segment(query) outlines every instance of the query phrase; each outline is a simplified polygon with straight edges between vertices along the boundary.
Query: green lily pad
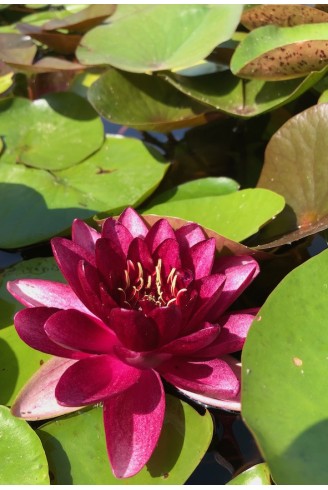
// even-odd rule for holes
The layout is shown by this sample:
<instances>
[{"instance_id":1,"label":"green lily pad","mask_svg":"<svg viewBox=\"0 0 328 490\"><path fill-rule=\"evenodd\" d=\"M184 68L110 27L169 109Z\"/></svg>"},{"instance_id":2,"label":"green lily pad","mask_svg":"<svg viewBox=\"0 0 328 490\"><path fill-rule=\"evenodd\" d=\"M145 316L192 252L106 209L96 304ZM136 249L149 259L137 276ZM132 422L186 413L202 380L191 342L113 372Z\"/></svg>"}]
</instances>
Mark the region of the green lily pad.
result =
<instances>
[{"instance_id":1,"label":"green lily pad","mask_svg":"<svg viewBox=\"0 0 328 490\"><path fill-rule=\"evenodd\" d=\"M41 99L36 100L32 102L27 99L19 98L6 99L0 102L0 132L5 138L6 150L2 158L6 162L24 163L32 167L50 170L57 170L69 167L81 161L93 153L102 145L104 138L103 126L99 117L86 100L75 94L62 92L50 94Z\"/></svg>"},{"instance_id":2,"label":"green lily pad","mask_svg":"<svg viewBox=\"0 0 328 490\"><path fill-rule=\"evenodd\" d=\"M247 189L245 190L231 193L227 195L195 198L163 203L153 206L148 206L144 209L144 213L149 214L156 214L182 218L186 220L194 221L234 241L241 241L257 232L259 228L281 212L285 204L284 198L275 193L262 189Z\"/></svg>"},{"instance_id":3,"label":"green lily pad","mask_svg":"<svg viewBox=\"0 0 328 490\"><path fill-rule=\"evenodd\" d=\"M327 23L300 25L292 27L278 27L271 25L260 27L249 33L244 40L240 43L231 59L231 71L239 76L252 79L273 80L281 80L302 77L314 71L322 70L328 64L327 35Z\"/></svg>"},{"instance_id":4,"label":"green lily pad","mask_svg":"<svg viewBox=\"0 0 328 490\"><path fill-rule=\"evenodd\" d=\"M189 96L216 109L238 117L249 118L277 108L292 101L297 98L318 82L327 73L327 68L323 68L321 71L312 73L302 79L285 80L281 81L245 80L235 76L228 70L222 72L199 76L182 76L177 74L169 73L165 74L165 79L184 94Z\"/></svg>"},{"instance_id":5,"label":"green lily pad","mask_svg":"<svg viewBox=\"0 0 328 490\"><path fill-rule=\"evenodd\" d=\"M271 485L270 472L268 467L266 463L260 463L244 471L228 482L227 485Z\"/></svg>"},{"instance_id":6,"label":"green lily pad","mask_svg":"<svg viewBox=\"0 0 328 490\"><path fill-rule=\"evenodd\" d=\"M111 136L107 139L102 149L80 164L65 170L51 173L43 170L28 168L23 165L15 165L3 163L0 166L0 220L1 228L7 231L0 236L0 247L11 249L45 240L69 228L74 218L88 219L98 212L109 211L114 215L128 206L137 206L155 190L168 168L159 152L135 139ZM21 206L24 202L24 214Z\"/></svg>"},{"instance_id":7,"label":"green lily pad","mask_svg":"<svg viewBox=\"0 0 328 490\"><path fill-rule=\"evenodd\" d=\"M266 461L276 484L313 485L326 484L328 480L328 468L326 462L328 431L327 415L328 411L328 398L325 381L327 377L328 367L327 347L328 339L327 321L328 309L328 286L327 275L328 251L324 251L295 269L286 276L265 302L251 328L244 347L242 359L243 373L242 398L242 415L255 437Z\"/></svg>"},{"instance_id":8,"label":"green lily pad","mask_svg":"<svg viewBox=\"0 0 328 490\"><path fill-rule=\"evenodd\" d=\"M186 5L140 5L128 15L120 15L120 4L117 10L117 17L113 16L111 24L94 28L84 36L76 53L80 62L87 65L104 64L109 64L123 70L139 73L173 68L183 66L189 66L204 58L219 44L229 39L234 32L239 22L242 10L242 5Z\"/></svg>"},{"instance_id":9,"label":"green lily pad","mask_svg":"<svg viewBox=\"0 0 328 490\"><path fill-rule=\"evenodd\" d=\"M1 75L0 76L0 95L7 91L13 84L13 72L12 72Z\"/></svg>"},{"instance_id":10,"label":"green lily pad","mask_svg":"<svg viewBox=\"0 0 328 490\"><path fill-rule=\"evenodd\" d=\"M183 484L199 463L206 451L211 441L213 432L213 423L210 415L207 411L204 416L199 415L191 406L168 394L167 401L165 419L159 442L150 460L144 469L134 477L126 479L117 479L112 475L106 449L101 408L96 408L61 418L43 425L37 432L41 439L47 455L51 472L54 476L53 484L94 484L112 485Z\"/></svg>"},{"instance_id":11,"label":"green lily pad","mask_svg":"<svg viewBox=\"0 0 328 490\"><path fill-rule=\"evenodd\" d=\"M45 485L49 484L48 466L46 456L40 440L28 423L13 416L7 407L0 407L0 421L1 433L0 456L1 461L0 484L5 485Z\"/></svg>"},{"instance_id":12,"label":"green lily pad","mask_svg":"<svg viewBox=\"0 0 328 490\"><path fill-rule=\"evenodd\" d=\"M326 161L328 148L325 136L328 130L328 104L323 103L310 108L288 120L272 137L266 149L264 166L258 183L258 187L270 189L284 196L287 205L286 212L273 224L263 231L262 240L266 243L266 247L282 245L315 233L328 227L328 171Z\"/></svg>"},{"instance_id":13,"label":"green lily pad","mask_svg":"<svg viewBox=\"0 0 328 490\"><path fill-rule=\"evenodd\" d=\"M53 280L59 282L63 282L64 278L60 272L54 258L50 257L51 258L36 258L20 262L4 270L0 277L0 309L1 313L0 318L0 328L12 325L12 320L15 313L24 307L7 291L7 282L12 280L24 278L36 278Z\"/></svg>"},{"instance_id":14,"label":"green lily pad","mask_svg":"<svg viewBox=\"0 0 328 490\"><path fill-rule=\"evenodd\" d=\"M256 5L244 11L241 19L241 23L250 30L266 25L271 24L278 25L282 27L288 27L301 24L328 22L328 14L309 5L285 5L275 5L263 4L261 5Z\"/></svg>"},{"instance_id":15,"label":"green lily pad","mask_svg":"<svg viewBox=\"0 0 328 490\"><path fill-rule=\"evenodd\" d=\"M210 111L207 107L187 97L163 80L155 76L126 73L110 69L99 78L89 89L88 96L90 102L101 116L118 124L129 126L143 130L170 131L177 128L196 125L206 122L204 113Z\"/></svg>"},{"instance_id":16,"label":"green lily pad","mask_svg":"<svg viewBox=\"0 0 328 490\"><path fill-rule=\"evenodd\" d=\"M215 196L229 194L238 190L239 184L232 179L225 177L208 177L206 178L198 179L179 185L159 194L151 200L147 205L151 207L157 204L178 201L188 199L211 196Z\"/></svg>"}]
</instances>

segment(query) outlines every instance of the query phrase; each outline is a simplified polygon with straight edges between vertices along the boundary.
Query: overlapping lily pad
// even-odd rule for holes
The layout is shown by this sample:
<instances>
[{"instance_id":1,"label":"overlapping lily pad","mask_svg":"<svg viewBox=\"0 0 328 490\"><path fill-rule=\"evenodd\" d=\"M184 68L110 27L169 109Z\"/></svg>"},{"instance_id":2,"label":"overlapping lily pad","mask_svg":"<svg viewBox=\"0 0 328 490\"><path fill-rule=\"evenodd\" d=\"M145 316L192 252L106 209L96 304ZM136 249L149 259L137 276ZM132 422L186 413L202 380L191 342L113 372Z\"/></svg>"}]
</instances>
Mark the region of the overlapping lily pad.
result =
<instances>
[{"instance_id":1,"label":"overlapping lily pad","mask_svg":"<svg viewBox=\"0 0 328 490\"><path fill-rule=\"evenodd\" d=\"M266 463L260 463L244 471L228 482L227 485L271 485L270 471Z\"/></svg>"},{"instance_id":2,"label":"overlapping lily pad","mask_svg":"<svg viewBox=\"0 0 328 490\"><path fill-rule=\"evenodd\" d=\"M0 237L0 248L15 248L45 240L69 228L74 218L86 219L101 211L119 212L129 205L135 206L141 203L158 185L168 168L159 152L134 139L118 137L108 137L101 150L82 163L68 169L51 173L45 170L28 168L23 165L16 165L4 163L0 164L0 225L7 232ZM24 203L24 213L22 213L21 203Z\"/></svg>"},{"instance_id":3,"label":"overlapping lily pad","mask_svg":"<svg viewBox=\"0 0 328 490\"><path fill-rule=\"evenodd\" d=\"M4 136L6 147L2 160L7 163L12 162L26 164L31 167L52 170L58 170L69 167L81 161L93 153L102 145L104 138L102 122L97 114L86 100L75 94L63 92L50 94L41 99L36 100L32 102L27 99L19 98L9 98L0 102L0 134Z\"/></svg>"},{"instance_id":4,"label":"overlapping lily pad","mask_svg":"<svg viewBox=\"0 0 328 490\"><path fill-rule=\"evenodd\" d=\"M184 95L162 79L155 76L125 73L111 68L97 80L89 89L88 96L89 100L100 115L113 122L143 130L170 131L181 127L197 125L206 122L205 113L209 112L209 108Z\"/></svg>"},{"instance_id":5,"label":"overlapping lily pad","mask_svg":"<svg viewBox=\"0 0 328 490\"><path fill-rule=\"evenodd\" d=\"M139 5L126 16L124 6L119 6L110 24L94 28L84 36L77 51L77 57L81 63L90 65L103 64L108 64L127 71L141 73L191 65L207 56L217 45L225 41L231 37L239 22L242 10L242 5L186 5Z\"/></svg>"},{"instance_id":6,"label":"overlapping lily pad","mask_svg":"<svg viewBox=\"0 0 328 490\"><path fill-rule=\"evenodd\" d=\"M96 408L50 422L42 426L38 431L47 455L50 469L54 476L53 484L97 484L110 485L183 484L197 466L208 447L212 438L213 423L210 415L207 411L203 417L187 404L171 396L167 396L166 413L161 437L153 455L144 469L134 477L126 479L117 479L112 475L106 450L101 408Z\"/></svg>"},{"instance_id":7,"label":"overlapping lily pad","mask_svg":"<svg viewBox=\"0 0 328 490\"><path fill-rule=\"evenodd\" d=\"M247 189L226 195L196 198L163 203L148 207L143 211L147 214L156 214L182 218L187 220L194 221L232 240L241 241L257 232L260 227L270 220L284 209L285 201L281 196L263 189Z\"/></svg>"},{"instance_id":8,"label":"overlapping lily pad","mask_svg":"<svg viewBox=\"0 0 328 490\"><path fill-rule=\"evenodd\" d=\"M244 347L242 359L243 373L242 414L255 436L265 459L268 463L274 481L278 484L326 484L328 477L328 468L326 462L328 443L328 398L325 380L327 379L328 367L327 345L328 341L327 319L328 311L328 284L327 277L328 251L324 251L291 272L275 289L261 309L250 331Z\"/></svg>"},{"instance_id":9,"label":"overlapping lily pad","mask_svg":"<svg viewBox=\"0 0 328 490\"><path fill-rule=\"evenodd\" d=\"M245 78L267 80L281 80L302 77L314 71L318 71L328 65L328 51L327 28L326 23L299 25L292 27L278 27L271 25L260 27L248 34L244 40L240 43L231 59L231 69L233 73Z\"/></svg>"},{"instance_id":10,"label":"overlapping lily pad","mask_svg":"<svg viewBox=\"0 0 328 490\"><path fill-rule=\"evenodd\" d=\"M28 423L13 416L7 407L0 406L0 433L1 437L0 450L1 467L0 478L0 484L5 485L45 485L49 484L48 466L46 456L40 440Z\"/></svg>"},{"instance_id":11,"label":"overlapping lily pad","mask_svg":"<svg viewBox=\"0 0 328 490\"><path fill-rule=\"evenodd\" d=\"M267 242L266 247L282 245L315 233L328 227L328 192L327 141L326 136L328 129L328 104L323 103L312 107L293 117L278 130L271 139L266 149L264 166L257 187L272 189L285 197L289 212L285 212L285 221L281 222L278 217L277 222L268 228L261 240Z\"/></svg>"},{"instance_id":12,"label":"overlapping lily pad","mask_svg":"<svg viewBox=\"0 0 328 490\"><path fill-rule=\"evenodd\" d=\"M89 5L84 9L65 17L61 19L54 19L47 22L42 28L46 30L51 30L66 29L69 31L84 32L90 29L101 22L103 20L112 15L116 8L116 5L104 4L100 4L96 5Z\"/></svg>"}]
</instances>

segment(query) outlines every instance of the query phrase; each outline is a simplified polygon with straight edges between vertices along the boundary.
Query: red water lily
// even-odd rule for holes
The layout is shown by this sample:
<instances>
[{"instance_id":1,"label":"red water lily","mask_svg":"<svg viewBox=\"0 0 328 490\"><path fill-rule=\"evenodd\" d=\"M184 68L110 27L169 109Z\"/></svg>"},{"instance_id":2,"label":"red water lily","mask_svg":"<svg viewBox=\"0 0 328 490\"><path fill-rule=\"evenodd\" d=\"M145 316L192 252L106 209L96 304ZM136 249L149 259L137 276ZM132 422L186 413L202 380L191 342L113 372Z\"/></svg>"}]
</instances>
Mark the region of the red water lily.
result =
<instances>
[{"instance_id":1,"label":"red water lily","mask_svg":"<svg viewBox=\"0 0 328 490\"><path fill-rule=\"evenodd\" d=\"M107 448L113 471L117 477L128 477L134 475L147 463L158 441L162 426L165 409L165 399L162 378L196 399L213 401L219 406L234 406L238 401L240 378L235 359L227 354L241 350L255 311L225 312L258 273L258 265L253 258L245 256L216 257L215 239L206 237L200 226L191 222L174 231L167 220L161 219L150 228L133 209L127 208L118 219L108 218L103 223L100 234L78 219L73 222L72 239L56 238L52 240L53 252L58 265L68 284L57 283L38 279L9 282L8 288L12 295L27 307L15 315L15 326L20 337L33 348L56 356L53 360L46 363L42 375L38 374L24 390L25 408L16 401L16 413L27 418L49 417L63 413L61 406L74 408L102 402ZM26 410L26 396L30 405Z\"/></svg>"}]
</instances>

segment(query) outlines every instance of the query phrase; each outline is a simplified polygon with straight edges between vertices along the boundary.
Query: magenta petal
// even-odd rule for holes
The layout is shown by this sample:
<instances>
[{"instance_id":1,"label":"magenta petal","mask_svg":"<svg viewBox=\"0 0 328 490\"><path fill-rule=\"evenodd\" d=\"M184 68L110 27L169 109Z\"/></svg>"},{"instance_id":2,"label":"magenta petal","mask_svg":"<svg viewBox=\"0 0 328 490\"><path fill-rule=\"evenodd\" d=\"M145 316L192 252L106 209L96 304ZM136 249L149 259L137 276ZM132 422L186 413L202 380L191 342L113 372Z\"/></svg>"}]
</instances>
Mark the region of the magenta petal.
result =
<instances>
[{"instance_id":1,"label":"magenta petal","mask_svg":"<svg viewBox=\"0 0 328 490\"><path fill-rule=\"evenodd\" d=\"M78 265L77 272L84 303L85 303L89 310L97 316L100 316L102 309L102 303L100 299L100 277L97 269L85 261L81 260Z\"/></svg>"},{"instance_id":2,"label":"magenta petal","mask_svg":"<svg viewBox=\"0 0 328 490\"><path fill-rule=\"evenodd\" d=\"M72 226L72 241L77 244L88 252L88 253L93 254L95 249L95 243L101 236L97 231L87 225L84 221L78 219L74 219Z\"/></svg>"},{"instance_id":3,"label":"magenta petal","mask_svg":"<svg viewBox=\"0 0 328 490\"><path fill-rule=\"evenodd\" d=\"M66 406L88 405L100 402L112 396L125 390L138 381L141 371L133 367L127 365L116 358L108 355L100 355L86 358L79 361L66 370L58 382L55 393L58 402Z\"/></svg>"},{"instance_id":4,"label":"magenta petal","mask_svg":"<svg viewBox=\"0 0 328 490\"><path fill-rule=\"evenodd\" d=\"M41 420L60 416L77 410L82 407L64 407L58 404L55 395L55 389L59 379L65 371L77 361L54 357L41 366L41 367L25 385L16 398L10 411L16 416L28 420Z\"/></svg>"},{"instance_id":5,"label":"magenta petal","mask_svg":"<svg viewBox=\"0 0 328 490\"><path fill-rule=\"evenodd\" d=\"M36 307L34 308L29 308L19 311L15 316L14 321L17 332L21 339L27 344L37 350L60 357L66 358L79 359L85 357L85 354L66 349L58 345L49 338L45 332L44 327L45 323L52 315L58 311L56 308Z\"/></svg>"},{"instance_id":6,"label":"magenta petal","mask_svg":"<svg viewBox=\"0 0 328 490\"><path fill-rule=\"evenodd\" d=\"M145 239L151 253L153 253L160 244L168 238L175 239L175 234L169 222L165 219L161 219L155 223L151 228L148 233Z\"/></svg>"},{"instance_id":7,"label":"magenta petal","mask_svg":"<svg viewBox=\"0 0 328 490\"><path fill-rule=\"evenodd\" d=\"M198 351L195 355L200 358L217 357L242 350L250 326L254 318L254 314L243 312L238 312L236 313L232 313L220 318L220 324L222 328L221 332L217 339L210 345Z\"/></svg>"},{"instance_id":8,"label":"magenta petal","mask_svg":"<svg viewBox=\"0 0 328 490\"><path fill-rule=\"evenodd\" d=\"M180 246L183 251L190 248L196 244L206 239L206 237L203 231L200 226L194 223L192 223L182 227L175 231L176 238Z\"/></svg>"},{"instance_id":9,"label":"magenta petal","mask_svg":"<svg viewBox=\"0 0 328 490\"><path fill-rule=\"evenodd\" d=\"M174 239L167 239L159 245L154 253L155 260L161 259L162 263L162 269L164 273L164 277L168 276L173 268L176 269L181 269L180 251L178 242Z\"/></svg>"},{"instance_id":10,"label":"magenta petal","mask_svg":"<svg viewBox=\"0 0 328 490\"><path fill-rule=\"evenodd\" d=\"M245 289L253 280L259 272L259 265L252 257L244 256L233 256L229 257L220 257L215 263L213 267L213 273L224 273L226 277L226 281L218 303L214 305L209 317L207 321L215 321L242 293Z\"/></svg>"},{"instance_id":11,"label":"magenta petal","mask_svg":"<svg viewBox=\"0 0 328 490\"><path fill-rule=\"evenodd\" d=\"M124 225L120 223L116 220L112 218L109 218L104 221L102 231L102 236L109 239L118 251L124 255L127 255L127 252L133 237L128 229Z\"/></svg>"},{"instance_id":12,"label":"magenta petal","mask_svg":"<svg viewBox=\"0 0 328 490\"><path fill-rule=\"evenodd\" d=\"M134 238L130 245L128 252L127 258L131 260L134 264L138 264L138 261L141 265L143 270L145 270L151 273L154 271L154 265L153 260L147 245L143 239L139 238Z\"/></svg>"},{"instance_id":13,"label":"magenta petal","mask_svg":"<svg viewBox=\"0 0 328 490\"><path fill-rule=\"evenodd\" d=\"M121 346L115 346L114 350L117 356L123 361L131 366L141 369L153 369L157 368L160 364L167 360L171 359L172 355L164 352L160 352L160 350L156 350L144 352L137 352L126 348Z\"/></svg>"},{"instance_id":14,"label":"magenta petal","mask_svg":"<svg viewBox=\"0 0 328 490\"><path fill-rule=\"evenodd\" d=\"M207 276L211 273L213 265L216 248L215 238L210 239L202 241L193 246L190 250L190 256L192 267L191 267L194 272L195 279L198 279Z\"/></svg>"},{"instance_id":15,"label":"magenta petal","mask_svg":"<svg viewBox=\"0 0 328 490\"><path fill-rule=\"evenodd\" d=\"M50 281L38 279L21 279L19 280L11 281L7 283L7 289L16 299L24 305L30 307L43 306L64 309L72 308L87 312L88 310L68 285Z\"/></svg>"},{"instance_id":16,"label":"magenta petal","mask_svg":"<svg viewBox=\"0 0 328 490\"><path fill-rule=\"evenodd\" d=\"M165 395L160 378L156 372L146 369L141 375L139 382L121 394L107 400L104 404L104 420L107 448L113 472L117 478L125 478L133 476L145 466L152 454L157 444L163 424L165 409Z\"/></svg>"},{"instance_id":17,"label":"magenta petal","mask_svg":"<svg viewBox=\"0 0 328 490\"><path fill-rule=\"evenodd\" d=\"M136 237L140 237L144 238L148 233L148 229L144 222L137 212L133 209L129 207L122 213L118 219L118 221L124 225L127 228L134 238Z\"/></svg>"},{"instance_id":18,"label":"magenta petal","mask_svg":"<svg viewBox=\"0 0 328 490\"><path fill-rule=\"evenodd\" d=\"M96 246L96 259L97 267L101 274L103 279L108 285L112 290L117 284L117 283L124 274L124 270L126 267L126 259L123 253L118 250L112 243L108 238L102 238L97 241Z\"/></svg>"},{"instance_id":19,"label":"magenta petal","mask_svg":"<svg viewBox=\"0 0 328 490\"><path fill-rule=\"evenodd\" d=\"M167 381L179 388L185 389L205 396L220 399L232 399L236 397L240 389L240 381L233 370L225 359L213 359L205 361L198 361L192 362L177 358L173 358L172 360L168 361L159 367L158 370Z\"/></svg>"},{"instance_id":20,"label":"magenta petal","mask_svg":"<svg viewBox=\"0 0 328 490\"><path fill-rule=\"evenodd\" d=\"M114 308L110 314L108 322L113 331L115 331L122 344L129 349L136 351L148 351L154 349L158 346L159 338L158 328L154 320L145 316L140 310L128 310L120 308Z\"/></svg>"},{"instance_id":21,"label":"magenta petal","mask_svg":"<svg viewBox=\"0 0 328 490\"><path fill-rule=\"evenodd\" d=\"M99 320L78 311L73 309L69 310L62 310L55 313L46 321L44 328L46 333L51 340L63 347L70 349L92 354L104 354L112 352L114 345L118 343L116 336L112 331Z\"/></svg>"},{"instance_id":22,"label":"magenta petal","mask_svg":"<svg viewBox=\"0 0 328 490\"><path fill-rule=\"evenodd\" d=\"M171 305L166 307L161 307L153 309L148 315L148 317L155 321L158 328L159 335L160 339L160 345L164 345L174 339L178 336L180 331L182 318L181 309L175 305Z\"/></svg>"},{"instance_id":23,"label":"magenta petal","mask_svg":"<svg viewBox=\"0 0 328 490\"><path fill-rule=\"evenodd\" d=\"M220 327L209 324L193 333L184 337L181 337L165 345L160 351L163 352L167 352L171 354L183 356L189 355L194 352L196 356L201 348L202 349L212 343L218 336L220 332Z\"/></svg>"}]
</instances>

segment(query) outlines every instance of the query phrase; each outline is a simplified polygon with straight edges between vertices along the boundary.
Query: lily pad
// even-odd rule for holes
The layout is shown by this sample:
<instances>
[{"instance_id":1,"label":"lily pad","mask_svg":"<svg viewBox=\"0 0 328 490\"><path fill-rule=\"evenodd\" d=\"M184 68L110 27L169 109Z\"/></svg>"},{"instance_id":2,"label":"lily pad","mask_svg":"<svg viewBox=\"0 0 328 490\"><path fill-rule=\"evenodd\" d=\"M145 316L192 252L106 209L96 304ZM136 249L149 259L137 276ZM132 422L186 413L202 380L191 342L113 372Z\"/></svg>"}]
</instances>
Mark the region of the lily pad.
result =
<instances>
[{"instance_id":1,"label":"lily pad","mask_svg":"<svg viewBox=\"0 0 328 490\"><path fill-rule=\"evenodd\" d=\"M309 5L285 5L275 5L264 4L262 5L256 5L244 11L241 19L241 23L250 30L270 24L277 25L283 27L288 27L301 24L328 22L328 14Z\"/></svg>"},{"instance_id":2,"label":"lily pad","mask_svg":"<svg viewBox=\"0 0 328 490\"><path fill-rule=\"evenodd\" d=\"M314 71L322 70L328 63L327 23L315 24L300 25L292 27L278 27L271 25L258 28L248 34L244 40L240 43L231 59L231 71L239 76L252 79L271 80L281 80L302 77Z\"/></svg>"},{"instance_id":3,"label":"lily pad","mask_svg":"<svg viewBox=\"0 0 328 490\"><path fill-rule=\"evenodd\" d=\"M285 212L285 222L279 220L270 226L262 237L262 241L268 242L266 247L287 243L315 233L328 227L328 172L326 158L328 148L325 136L328 130L328 104L323 103L310 108L288 120L272 137L266 149L264 166L258 183L258 187L270 189L284 196L289 212ZM280 235L285 235L273 242L270 241Z\"/></svg>"},{"instance_id":4,"label":"lily pad","mask_svg":"<svg viewBox=\"0 0 328 490\"><path fill-rule=\"evenodd\" d=\"M0 225L6 232L0 237L0 248L16 248L45 240L69 228L74 218L86 219L101 211L119 212L128 206L137 206L155 190L168 168L159 152L135 139L111 136L107 139L101 150L80 164L65 170L51 173L43 170L28 168L23 165L16 165L4 163L0 164ZM21 206L24 201L24 214Z\"/></svg>"},{"instance_id":5,"label":"lily pad","mask_svg":"<svg viewBox=\"0 0 328 490\"><path fill-rule=\"evenodd\" d=\"M163 80L155 76L134 74L121 72L111 68L97 80L89 89L88 96L90 102L101 116L118 124L130 126L142 130L170 131L178 128L205 123L206 119L204 113L209 111L209 108L187 97Z\"/></svg>"},{"instance_id":6,"label":"lily pad","mask_svg":"<svg viewBox=\"0 0 328 490\"><path fill-rule=\"evenodd\" d=\"M186 403L168 395L164 424L159 442L152 457L144 469L134 477L126 479L117 479L112 475L106 449L101 408L96 408L61 418L43 425L37 432L41 439L47 455L51 472L54 476L52 484L66 484L93 485L97 484L110 485L183 484L199 463L206 451L211 441L213 432L213 423L210 415L207 411L203 417Z\"/></svg>"},{"instance_id":7,"label":"lily pad","mask_svg":"<svg viewBox=\"0 0 328 490\"><path fill-rule=\"evenodd\" d=\"M93 153L102 145L104 138L103 126L99 117L86 100L75 94L63 92L50 94L32 102L27 99L19 98L9 98L0 102L0 133L4 136L6 147L2 160L6 162L24 163L32 167L53 170L57 170L69 167L81 161Z\"/></svg>"},{"instance_id":8,"label":"lily pad","mask_svg":"<svg viewBox=\"0 0 328 490\"><path fill-rule=\"evenodd\" d=\"M266 463L261 463L256 465L249 468L238 475L228 482L227 485L271 485L270 472L268 467Z\"/></svg>"},{"instance_id":9,"label":"lily pad","mask_svg":"<svg viewBox=\"0 0 328 490\"><path fill-rule=\"evenodd\" d=\"M0 413L1 440L0 449L1 468L0 477L0 484L5 485L45 485L49 484L48 466L46 456L40 440L28 423L13 416L10 412L8 408L0 406Z\"/></svg>"},{"instance_id":10,"label":"lily pad","mask_svg":"<svg viewBox=\"0 0 328 490\"><path fill-rule=\"evenodd\" d=\"M195 99L216 109L238 117L249 118L279 107L290 102L300 96L319 81L327 73L327 68L323 68L321 71L312 73L302 79L298 79L278 81L273 82L260 80L245 80L233 75L229 70L202 76L182 76L177 74L169 73L165 74L165 79L183 93Z\"/></svg>"},{"instance_id":11,"label":"lily pad","mask_svg":"<svg viewBox=\"0 0 328 490\"><path fill-rule=\"evenodd\" d=\"M326 484L328 477L326 458L328 443L328 425L327 421L328 399L325 381L328 372L327 359L328 332L326 319L328 314L328 288L327 275L328 251L324 251L295 269L286 276L265 302L251 328L245 344L242 357L243 375L242 398L242 415L255 437L276 484L313 485Z\"/></svg>"},{"instance_id":12,"label":"lily pad","mask_svg":"<svg viewBox=\"0 0 328 490\"><path fill-rule=\"evenodd\" d=\"M110 24L94 28L84 36L76 53L80 62L87 65L108 64L124 70L138 73L168 69L181 66L189 66L204 58L219 44L230 38L234 32L239 22L242 10L242 5L140 5L128 15L119 15L121 6L118 5L116 21L114 16Z\"/></svg>"},{"instance_id":13,"label":"lily pad","mask_svg":"<svg viewBox=\"0 0 328 490\"><path fill-rule=\"evenodd\" d=\"M58 53L66 55L73 54L81 38L81 35L72 34L68 34L60 32L48 32L43 30L42 27L36 26L31 25L26 23L19 23L15 25L17 29L24 34L46 45L50 48Z\"/></svg>"},{"instance_id":14,"label":"lily pad","mask_svg":"<svg viewBox=\"0 0 328 490\"><path fill-rule=\"evenodd\" d=\"M97 5L90 5L76 13L74 13L61 19L54 19L47 22L43 27L44 30L51 30L66 29L70 32L72 30L76 32L84 32L88 30L102 22L103 20L112 15L116 8L116 5L102 4Z\"/></svg>"},{"instance_id":15,"label":"lily pad","mask_svg":"<svg viewBox=\"0 0 328 490\"><path fill-rule=\"evenodd\" d=\"M144 213L151 214L168 215L166 216L177 217L196 222L203 226L207 227L228 238L235 241L241 241L257 232L259 228L281 212L284 207L285 203L284 199L278 194L261 189L247 189L242 191L234 192L228 195L205 197L161 203L154 206L148 206L144 209Z\"/></svg>"},{"instance_id":16,"label":"lily pad","mask_svg":"<svg viewBox=\"0 0 328 490\"><path fill-rule=\"evenodd\" d=\"M12 33L0 33L0 58L2 62L9 63L30 63L32 62L37 51L37 48L30 38L26 38L26 37L20 34Z\"/></svg>"}]
</instances>

